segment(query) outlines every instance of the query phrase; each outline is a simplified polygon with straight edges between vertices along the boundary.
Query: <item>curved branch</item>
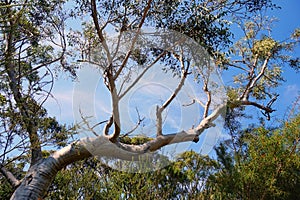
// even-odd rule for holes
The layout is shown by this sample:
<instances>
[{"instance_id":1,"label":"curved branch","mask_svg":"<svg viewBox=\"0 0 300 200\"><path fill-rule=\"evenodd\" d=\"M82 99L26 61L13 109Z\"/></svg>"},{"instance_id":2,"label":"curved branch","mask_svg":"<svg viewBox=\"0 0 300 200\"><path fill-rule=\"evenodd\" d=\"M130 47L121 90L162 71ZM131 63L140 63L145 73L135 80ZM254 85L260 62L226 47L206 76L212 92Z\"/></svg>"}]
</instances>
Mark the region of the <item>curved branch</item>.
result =
<instances>
[{"instance_id":1,"label":"curved branch","mask_svg":"<svg viewBox=\"0 0 300 200\"><path fill-rule=\"evenodd\" d=\"M165 102L161 107L157 106L156 111L157 122L156 124L157 132L157 136L163 135L162 134L162 113L167 107L176 97L182 88L187 77L189 68L189 63L185 69L183 58L182 55L178 58L181 64L181 69L182 67L181 73L181 77L180 81L177 86L177 87L169 98Z\"/></svg>"},{"instance_id":2,"label":"curved branch","mask_svg":"<svg viewBox=\"0 0 300 200\"><path fill-rule=\"evenodd\" d=\"M241 106L245 106L250 105L258 108L266 112L267 113L271 113L275 111L275 110L271 108L271 107L267 105L267 106L262 105L256 102L254 102L247 100L240 100L242 101L237 101L229 102L229 107L234 108Z\"/></svg>"},{"instance_id":3,"label":"curved branch","mask_svg":"<svg viewBox=\"0 0 300 200\"><path fill-rule=\"evenodd\" d=\"M37 199L43 197L50 185L57 172L64 167L74 162L94 156L105 157L130 161L139 161L148 160L154 158L154 154L152 152L157 150L166 145L190 141L197 142L199 141L199 136L205 129L209 128L214 120L222 113L224 108L226 108L226 104L222 104L199 124L196 128L188 131L182 131L178 133L166 135L161 135L146 143L141 145L130 145L119 143L115 143L111 142L110 138L106 136L100 136L93 138L85 138L75 142L54 153L54 154L46 159L39 160L35 165L31 166L29 171L24 178L21 184L14 193L11 199Z\"/></svg>"},{"instance_id":4,"label":"curved branch","mask_svg":"<svg viewBox=\"0 0 300 200\"><path fill-rule=\"evenodd\" d=\"M187 142L191 141L197 143L199 140L199 136L207 129L213 126L214 126L213 121L217 119L219 116L223 114L227 106L226 102L215 109L215 111L201 121L199 125L195 128L191 129L187 131L183 131L176 133L164 135L160 135L158 136L154 139L148 142L141 145L133 145L118 143L119 146L127 151L137 153L144 153L148 151L152 152L157 150L167 145L177 143Z\"/></svg>"}]
</instances>

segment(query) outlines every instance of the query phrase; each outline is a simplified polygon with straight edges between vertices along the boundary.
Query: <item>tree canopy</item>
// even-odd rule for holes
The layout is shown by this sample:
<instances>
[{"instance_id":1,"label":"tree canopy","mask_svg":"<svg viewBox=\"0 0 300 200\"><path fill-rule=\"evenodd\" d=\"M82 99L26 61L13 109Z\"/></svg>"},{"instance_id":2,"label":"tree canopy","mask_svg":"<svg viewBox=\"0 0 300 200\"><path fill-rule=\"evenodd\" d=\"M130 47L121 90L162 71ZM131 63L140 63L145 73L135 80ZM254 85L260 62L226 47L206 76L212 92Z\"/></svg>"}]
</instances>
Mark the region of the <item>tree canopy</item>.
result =
<instances>
[{"instance_id":1,"label":"tree canopy","mask_svg":"<svg viewBox=\"0 0 300 200\"><path fill-rule=\"evenodd\" d=\"M299 173L298 147L299 137L299 116L292 117L280 129L257 126L244 130L240 128L238 120L245 115L246 107L251 106L261 111L261 117L270 120L275 110L273 104L279 98L276 89L284 79L282 72L289 66L299 71L299 59L291 53L299 44L300 32L297 28L293 34L279 41L273 38L270 26L273 20L265 16L266 10L280 8L269 0L237 0L162 1L152 0L144 1L118 0L64 1L58 0L42 1L22 0L18 1L4 0L0 2L0 119L0 167L1 197L15 199L42 199L81 198L90 199L115 198L134 199L147 196L151 199L159 197L166 199L178 198L229 199L244 199L294 198L298 195ZM82 121L77 124L62 124L53 116L49 116L45 103L51 98L56 76L63 73L70 77L70 81L77 81L80 72L89 66L93 66L103 86L100 91L110 99L109 112L99 114L106 119L94 123L84 109L78 109ZM137 117L131 129L125 129L127 118L123 116L123 102L148 76L153 68L157 74L164 74L171 86L166 85L168 92L158 98L155 106L147 108L152 114L146 117L138 105L125 104ZM172 162L158 151L163 147L186 142L198 142L205 131L217 126L222 120L233 140L216 147L217 159L202 156L192 151L184 152ZM184 115L190 122L187 129L175 131L165 123L172 106L181 108L195 106L200 110L193 110L198 117L191 119ZM184 93L188 82L192 82L196 95L186 94L184 103L176 104L176 100ZM234 40L231 24L238 24L244 34L240 40ZM221 76L224 72L233 76L233 84L222 86ZM110 167L117 166L127 167L136 169L135 173L122 172ZM140 134L141 129L151 123L155 124L150 129L151 134ZM139 170L154 165L156 170L139 174ZM86 97L79 92L75 98L80 99ZM103 163L106 158L112 164L108 166ZM147 96L139 95L146 103ZM89 137L80 137L84 131ZM92 77L86 77L87 85ZM95 87L89 84L85 89Z\"/></svg>"}]
</instances>

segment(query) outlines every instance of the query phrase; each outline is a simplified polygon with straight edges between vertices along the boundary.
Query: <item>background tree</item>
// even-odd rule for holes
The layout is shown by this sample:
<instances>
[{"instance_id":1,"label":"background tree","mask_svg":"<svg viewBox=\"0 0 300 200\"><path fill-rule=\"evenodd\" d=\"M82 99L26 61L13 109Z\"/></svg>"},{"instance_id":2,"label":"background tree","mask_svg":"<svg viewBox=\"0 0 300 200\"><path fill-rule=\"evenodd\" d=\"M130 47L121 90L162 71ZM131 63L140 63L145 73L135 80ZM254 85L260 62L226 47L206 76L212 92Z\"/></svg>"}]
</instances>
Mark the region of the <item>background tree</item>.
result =
<instances>
[{"instance_id":1,"label":"background tree","mask_svg":"<svg viewBox=\"0 0 300 200\"><path fill-rule=\"evenodd\" d=\"M63 9L63 1L11 1L5 0L0 3L1 73L1 131L0 140L2 149L1 156L1 173L14 189L7 190L6 194L13 190L12 199L38 199L44 197L57 173L68 165L73 163L75 170L78 161L92 157L91 151L96 156L109 156L128 160L139 159L144 155L150 155L162 147L170 144L191 141L198 142L200 136L227 108L232 109L242 106L251 105L261 109L267 117L274 111L271 107L277 96L268 91L269 85L276 87L277 81L281 80L279 69L273 66L271 62L280 55L281 50L285 49L298 42L299 30L293 36L294 40L280 45L269 36L257 39L256 26L247 21L246 27L248 44L237 44L237 48L243 60L239 61L228 60L220 49L228 47L230 32L225 17L234 16L242 20L254 15L258 15L262 9L274 7L270 0L260 1L247 0L239 1L180 1L164 2L151 0L147 1L78 1L75 8L70 12L70 16L84 19L86 15L91 16L84 25L82 31L68 33L68 43L65 34L65 24L68 12ZM111 114L103 128L103 136L96 132L88 121L84 123L98 137L82 139L69 144L74 130L58 123L54 118L48 117L43 104L51 94L53 79L53 69L67 71L75 76L75 66L67 63L72 59L84 63L91 63L103 71L104 82L111 97ZM118 80L125 80L137 63L150 67L157 62L167 63L167 70L172 70L178 78L178 84L169 98L164 99L162 104L156 106L156 137L144 140L142 144L129 144L121 140L122 122L120 118L119 102L139 79L131 80L126 87L118 87ZM239 78L240 85L229 90L229 103L224 102L215 108L211 102L213 92L205 73L194 74L190 65L190 59L198 59L192 51L189 58L187 50L178 45L167 51L159 48L151 49L135 49L141 29L145 24L158 28L169 28L185 34L200 44L224 67L231 66L242 70L247 75ZM203 85L203 91L207 96L206 102L200 103L203 107L203 119L190 130L172 134L166 133L162 126L162 115L178 94L188 76L193 76ZM121 39L125 31L131 31L132 35L126 52L118 50L118 45L113 51L107 40L110 29ZM196 181L190 187L183 186L177 191L194 191L198 186ZM42 150L48 144L53 150L50 155L44 155ZM183 170L189 180L196 176L195 172ZM284 59L295 67L299 66L296 59ZM87 196L92 195L78 187L79 191ZM139 187L136 194L142 194L143 188ZM20 164L13 172L9 171L13 166ZM8 155L13 155L13 159L7 159ZM24 159L29 163L23 166ZM267 103L257 101L265 99ZM65 146L57 151L57 147ZM138 180L135 186L140 186Z\"/></svg>"},{"instance_id":2,"label":"background tree","mask_svg":"<svg viewBox=\"0 0 300 200\"><path fill-rule=\"evenodd\" d=\"M205 188L205 182L209 176L214 174L218 165L214 160L198 155L196 152L190 151L184 153L168 166L158 169L157 171L145 173L145 172L130 173L123 171L115 170L107 166L103 165L96 159L90 159L70 165L65 169L59 172L52 184L47 195L47 199L59 199L63 198L70 199L115 199L121 197L124 199L138 199L142 197L146 199L160 198L165 199L198 198L206 198L202 193Z\"/></svg>"},{"instance_id":3,"label":"background tree","mask_svg":"<svg viewBox=\"0 0 300 200\"><path fill-rule=\"evenodd\" d=\"M207 188L214 199L222 198L239 199L296 199L299 194L299 154L298 148L299 144L299 114L295 114L291 119L283 122L281 126L276 128L260 126L253 127L245 130L240 130L238 135L235 140L231 140L216 148L218 159L220 166L219 171L208 179L207 184ZM296 113L300 111L297 109Z\"/></svg>"}]
</instances>

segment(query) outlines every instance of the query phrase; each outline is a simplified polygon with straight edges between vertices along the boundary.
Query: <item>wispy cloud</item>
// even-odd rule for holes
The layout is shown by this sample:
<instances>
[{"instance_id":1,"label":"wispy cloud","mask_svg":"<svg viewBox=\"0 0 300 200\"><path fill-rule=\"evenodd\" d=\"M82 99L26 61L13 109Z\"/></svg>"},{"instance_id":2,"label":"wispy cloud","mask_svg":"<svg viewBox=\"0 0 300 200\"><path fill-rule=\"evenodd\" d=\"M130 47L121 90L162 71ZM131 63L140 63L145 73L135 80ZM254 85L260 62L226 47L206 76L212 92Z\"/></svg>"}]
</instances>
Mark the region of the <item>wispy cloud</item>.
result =
<instances>
[{"instance_id":1,"label":"wispy cloud","mask_svg":"<svg viewBox=\"0 0 300 200\"><path fill-rule=\"evenodd\" d=\"M73 123L72 100L73 102L72 95L72 89L68 87L62 86L61 85L59 89L55 88L55 89L52 93L52 97L51 97L46 101L44 105L47 109L48 113L50 116L54 116L60 121L64 123Z\"/></svg>"},{"instance_id":2,"label":"wispy cloud","mask_svg":"<svg viewBox=\"0 0 300 200\"><path fill-rule=\"evenodd\" d=\"M287 85L285 90L284 94L286 98L292 99L299 95L300 90L299 85L293 84L289 85Z\"/></svg>"}]
</instances>

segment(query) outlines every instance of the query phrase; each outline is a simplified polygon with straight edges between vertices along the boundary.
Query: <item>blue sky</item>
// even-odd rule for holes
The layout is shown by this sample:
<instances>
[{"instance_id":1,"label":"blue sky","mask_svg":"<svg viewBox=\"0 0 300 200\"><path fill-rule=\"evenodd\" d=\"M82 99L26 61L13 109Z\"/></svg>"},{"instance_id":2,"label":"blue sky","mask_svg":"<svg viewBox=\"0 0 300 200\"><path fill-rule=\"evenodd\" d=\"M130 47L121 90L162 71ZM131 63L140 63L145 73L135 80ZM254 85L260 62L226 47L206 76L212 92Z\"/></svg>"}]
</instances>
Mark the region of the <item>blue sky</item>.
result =
<instances>
[{"instance_id":1,"label":"blue sky","mask_svg":"<svg viewBox=\"0 0 300 200\"><path fill-rule=\"evenodd\" d=\"M74 88L78 87L78 83L70 82L72 81L61 74L55 82L53 93L55 99L51 99L45 104L48 109L50 115L55 116L60 122L69 124L74 123L73 105L85 99L94 99L90 96L82 95L74 93ZM282 7L282 9L271 11L269 15L278 18L279 21L274 24L273 32L272 34L276 39L281 40L286 38L292 33L295 28L300 27L300 0L288 0L284 1L276 0L275 3ZM275 107L278 111L271 116L282 118L287 109L292 103L294 101L300 90L300 74L288 68L285 68L283 75L287 81L277 89L280 95L279 100L275 103ZM107 103L99 101L95 105L95 109L107 114L110 112L107 108ZM99 90L99 87L93 87L97 82L97 77L87 77L87 80L91 81L93 86L87 88L92 91ZM295 52L296 55L300 56L300 49L299 46ZM208 143L206 149L207 150L212 148L212 144ZM201 143L193 148L201 149L201 147ZM105 95L105 93L101 93L101 95ZM213 142L216 138L212 138ZM201 139L204 140L205 136ZM74 116L78 119L78 117Z\"/></svg>"},{"instance_id":2,"label":"blue sky","mask_svg":"<svg viewBox=\"0 0 300 200\"><path fill-rule=\"evenodd\" d=\"M282 7L282 9L272 11L273 15L278 18L278 22L274 24L274 29L273 33L275 38L280 40L285 38L292 33L295 28L300 28L300 0L277 0L275 2ZM299 94L300 90L300 73L295 73L295 71L286 67L283 73L283 77L285 77L286 81L283 85L278 88L279 92L281 95L278 101L275 105L280 113L276 113L276 115L281 115L286 112L286 108L292 104L295 99ZM299 45L295 52L296 56L300 57L300 48Z\"/></svg>"}]
</instances>

